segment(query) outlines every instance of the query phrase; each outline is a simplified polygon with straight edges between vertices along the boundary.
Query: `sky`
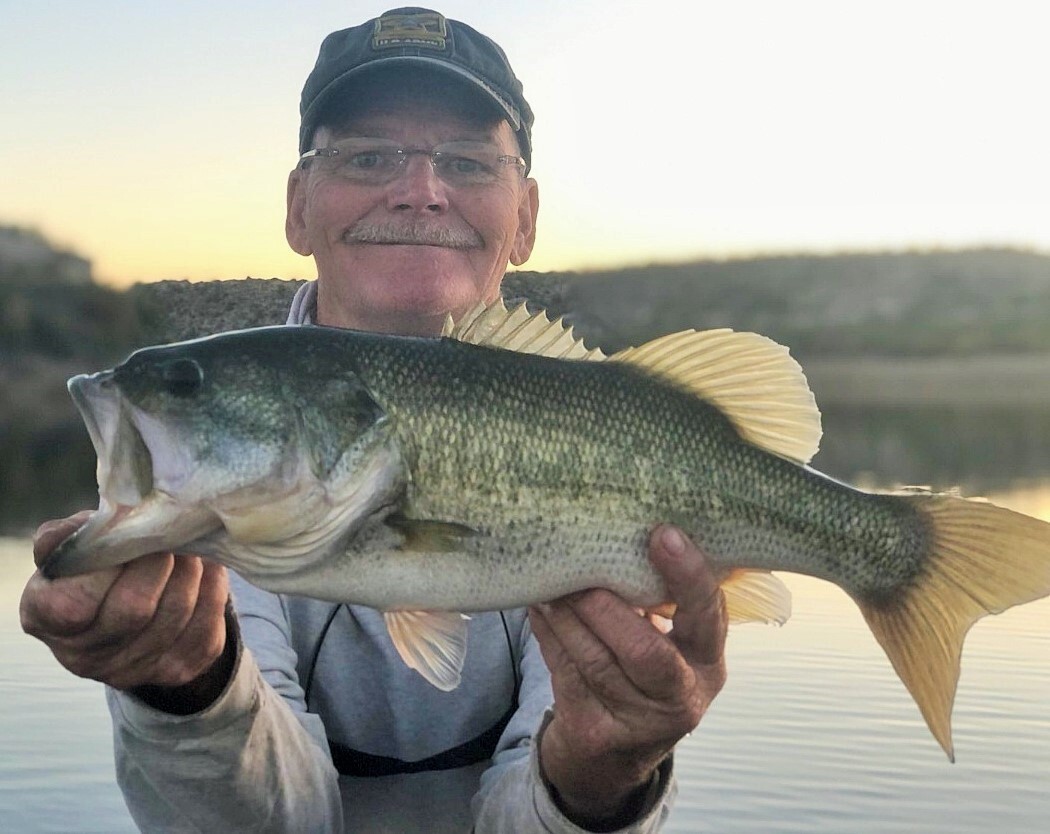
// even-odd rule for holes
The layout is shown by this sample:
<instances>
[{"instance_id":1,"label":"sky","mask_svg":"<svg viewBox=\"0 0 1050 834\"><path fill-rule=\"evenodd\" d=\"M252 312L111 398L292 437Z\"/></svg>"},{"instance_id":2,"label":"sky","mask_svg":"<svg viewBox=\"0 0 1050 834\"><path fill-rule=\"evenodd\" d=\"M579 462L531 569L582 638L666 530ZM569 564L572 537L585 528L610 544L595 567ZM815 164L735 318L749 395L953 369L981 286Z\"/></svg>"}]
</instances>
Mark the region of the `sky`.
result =
<instances>
[{"instance_id":1,"label":"sky","mask_svg":"<svg viewBox=\"0 0 1050 834\"><path fill-rule=\"evenodd\" d=\"M1050 110L1046 105L1050 63L1045 2L899 0L732 0L640 3L623 0L490 0L486 2L441 2L437 10L491 35L507 52L536 114L533 173L541 187L538 246L525 268L547 271L776 253L995 245L1050 250ZM229 0L167 2L102 0L0 1L0 222L32 227L93 261L96 278L118 285L162 278L314 277L313 263L289 251L283 235L286 175L297 158L298 97L324 35L375 16L389 7L372 2Z\"/></svg>"}]
</instances>

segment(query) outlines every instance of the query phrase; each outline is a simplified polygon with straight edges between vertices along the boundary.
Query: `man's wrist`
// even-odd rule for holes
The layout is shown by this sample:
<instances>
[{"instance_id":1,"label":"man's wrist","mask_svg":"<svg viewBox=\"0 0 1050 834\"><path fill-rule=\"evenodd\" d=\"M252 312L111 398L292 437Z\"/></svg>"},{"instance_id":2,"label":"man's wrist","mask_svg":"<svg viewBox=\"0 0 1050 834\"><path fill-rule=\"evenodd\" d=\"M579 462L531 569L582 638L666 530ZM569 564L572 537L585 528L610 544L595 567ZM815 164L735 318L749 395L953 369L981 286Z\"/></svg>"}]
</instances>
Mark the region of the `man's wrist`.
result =
<instances>
[{"instance_id":1,"label":"man's wrist","mask_svg":"<svg viewBox=\"0 0 1050 834\"><path fill-rule=\"evenodd\" d=\"M638 821L651 807L652 799L659 783L659 772L654 770L648 781L635 788L619 799L607 793L595 801L582 800L569 801L559 792L556 786L548 781L547 786L555 805L565 817L584 830L597 833L617 831Z\"/></svg>"},{"instance_id":2,"label":"man's wrist","mask_svg":"<svg viewBox=\"0 0 1050 834\"><path fill-rule=\"evenodd\" d=\"M556 728L552 728L553 718L549 712L537 736L540 774L554 804L562 814L579 827L591 832L610 832L629 826L645 816L655 806L670 772L670 755L666 756L651 767L642 766L635 760L620 767L587 763L574 766L565 764L571 752L559 737Z\"/></svg>"}]
</instances>

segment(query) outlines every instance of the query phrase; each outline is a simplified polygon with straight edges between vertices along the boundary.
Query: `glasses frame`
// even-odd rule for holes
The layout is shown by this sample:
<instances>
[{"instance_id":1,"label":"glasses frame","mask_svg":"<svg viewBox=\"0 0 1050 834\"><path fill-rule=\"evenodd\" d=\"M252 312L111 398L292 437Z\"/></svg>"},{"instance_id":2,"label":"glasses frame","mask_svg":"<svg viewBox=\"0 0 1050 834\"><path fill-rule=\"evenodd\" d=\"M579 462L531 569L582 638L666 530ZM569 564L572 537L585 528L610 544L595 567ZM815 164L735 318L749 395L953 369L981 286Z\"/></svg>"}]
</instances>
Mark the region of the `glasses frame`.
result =
<instances>
[{"instance_id":1,"label":"glasses frame","mask_svg":"<svg viewBox=\"0 0 1050 834\"><path fill-rule=\"evenodd\" d=\"M442 143L429 149L398 146L395 142L375 137L348 137L337 141L327 147L311 149L300 155L297 168L314 159L330 159L340 155L339 143L352 140L373 143L374 149L395 153L398 160L389 178L376 183L384 185L397 179L403 171L409 157L419 155L427 157L435 174L445 182L449 182L441 173L439 162L444 155L456 155L441 149L462 144L487 145L498 151L498 147L489 143L472 143L454 142ZM523 157L510 154L497 154L494 160L501 165L516 167L522 175L527 167ZM458 186L462 183L451 183Z\"/></svg>"}]
</instances>

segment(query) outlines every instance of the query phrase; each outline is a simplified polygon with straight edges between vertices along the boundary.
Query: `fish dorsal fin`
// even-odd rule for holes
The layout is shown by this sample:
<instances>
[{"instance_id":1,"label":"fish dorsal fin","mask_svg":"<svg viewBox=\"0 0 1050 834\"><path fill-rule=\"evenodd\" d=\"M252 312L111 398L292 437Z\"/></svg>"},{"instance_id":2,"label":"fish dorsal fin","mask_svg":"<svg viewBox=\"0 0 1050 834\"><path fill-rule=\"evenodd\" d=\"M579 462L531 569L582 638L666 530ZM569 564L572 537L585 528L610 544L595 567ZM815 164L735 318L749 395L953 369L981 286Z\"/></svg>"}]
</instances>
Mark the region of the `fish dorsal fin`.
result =
<instances>
[{"instance_id":1,"label":"fish dorsal fin","mask_svg":"<svg viewBox=\"0 0 1050 834\"><path fill-rule=\"evenodd\" d=\"M451 691L459 685L467 647L467 617L457 612L435 611L386 611L383 615L390 636L399 654L406 665L420 673L427 681L442 691Z\"/></svg>"},{"instance_id":2,"label":"fish dorsal fin","mask_svg":"<svg viewBox=\"0 0 1050 834\"><path fill-rule=\"evenodd\" d=\"M781 580L769 572L752 570L737 570L732 572L720 584L725 597L729 623L758 622L782 625L788 620L791 614L791 593Z\"/></svg>"},{"instance_id":3,"label":"fish dorsal fin","mask_svg":"<svg viewBox=\"0 0 1050 834\"><path fill-rule=\"evenodd\" d=\"M635 348L628 348L611 356L608 360L627 363L682 386L719 408L734 425L744 439L778 455L805 464L818 451L821 434L820 414L801 368L785 347L759 334L718 329L705 331L685 331L661 337Z\"/></svg>"},{"instance_id":4,"label":"fish dorsal fin","mask_svg":"<svg viewBox=\"0 0 1050 834\"><path fill-rule=\"evenodd\" d=\"M447 318L441 335L463 342L555 358L594 360L604 359L605 355L598 349L588 350L582 340L575 338L571 326L565 325L561 317L552 322L543 311L530 315L524 303L508 311L501 298L489 305L478 304L461 319L453 324L451 316Z\"/></svg>"}]
</instances>

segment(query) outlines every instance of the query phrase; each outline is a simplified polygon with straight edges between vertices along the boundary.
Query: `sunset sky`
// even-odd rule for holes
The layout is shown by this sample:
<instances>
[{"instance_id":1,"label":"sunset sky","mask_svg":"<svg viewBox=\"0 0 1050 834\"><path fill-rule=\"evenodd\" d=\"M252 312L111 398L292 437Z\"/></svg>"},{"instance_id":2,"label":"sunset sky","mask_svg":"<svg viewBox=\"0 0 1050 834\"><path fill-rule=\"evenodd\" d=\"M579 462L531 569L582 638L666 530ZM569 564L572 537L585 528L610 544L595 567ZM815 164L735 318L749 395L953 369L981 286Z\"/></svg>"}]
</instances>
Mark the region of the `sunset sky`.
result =
<instances>
[{"instance_id":1,"label":"sunset sky","mask_svg":"<svg viewBox=\"0 0 1050 834\"><path fill-rule=\"evenodd\" d=\"M1050 250L1050 125L1047 114L1050 57L1042 2L941 2L937 0L831 2L734 0L636 3L620 0L437 3L437 10L492 35L507 51L536 113L534 167L542 195L539 242L528 268L550 270L785 251L1007 245ZM385 11L387 4L356 2L82 0L0 0L0 222L29 226L94 261L96 277L115 284L161 278L314 277L313 262L290 252L283 236L285 176L297 157L298 95L324 35Z\"/></svg>"}]
</instances>

